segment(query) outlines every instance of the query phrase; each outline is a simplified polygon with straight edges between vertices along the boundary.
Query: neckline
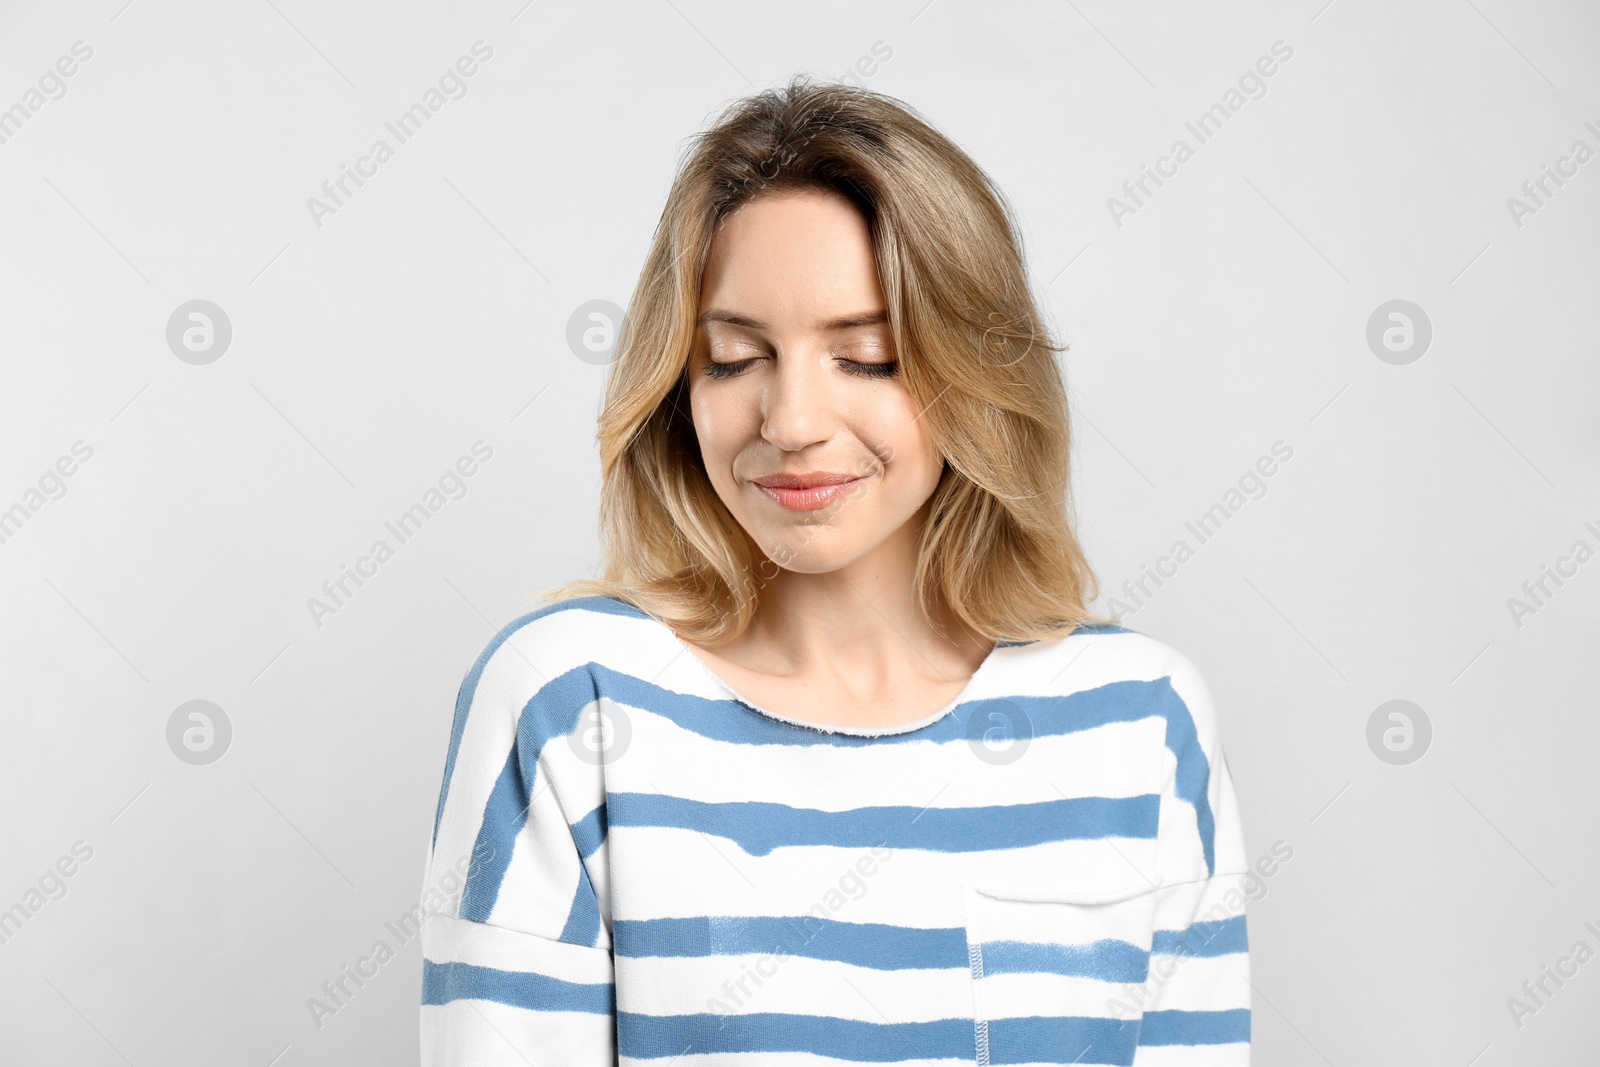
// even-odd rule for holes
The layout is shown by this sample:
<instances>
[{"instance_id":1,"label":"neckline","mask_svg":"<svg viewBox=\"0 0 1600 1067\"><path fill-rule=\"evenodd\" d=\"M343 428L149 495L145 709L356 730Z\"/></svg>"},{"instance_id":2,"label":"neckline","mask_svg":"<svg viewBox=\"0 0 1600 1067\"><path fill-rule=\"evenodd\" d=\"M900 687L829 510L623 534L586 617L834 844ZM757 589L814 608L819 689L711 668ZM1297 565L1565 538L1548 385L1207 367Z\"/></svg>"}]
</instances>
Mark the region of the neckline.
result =
<instances>
[{"instance_id":1,"label":"neckline","mask_svg":"<svg viewBox=\"0 0 1600 1067\"><path fill-rule=\"evenodd\" d=\"M656 620L658 624L692 661L703 676L743 707L766 718L789 725L829 734L839 734L863 738L879 738L916 732L942 720L967 700L976 683L1004 649L1032 643L997 641L974 671L956 697L934 713L909 723L880 728L853 727L821 723L786 716L762 707L747 699L737 691L696 654L696 649L663 622Z\"/></svg>"}]
</instances>

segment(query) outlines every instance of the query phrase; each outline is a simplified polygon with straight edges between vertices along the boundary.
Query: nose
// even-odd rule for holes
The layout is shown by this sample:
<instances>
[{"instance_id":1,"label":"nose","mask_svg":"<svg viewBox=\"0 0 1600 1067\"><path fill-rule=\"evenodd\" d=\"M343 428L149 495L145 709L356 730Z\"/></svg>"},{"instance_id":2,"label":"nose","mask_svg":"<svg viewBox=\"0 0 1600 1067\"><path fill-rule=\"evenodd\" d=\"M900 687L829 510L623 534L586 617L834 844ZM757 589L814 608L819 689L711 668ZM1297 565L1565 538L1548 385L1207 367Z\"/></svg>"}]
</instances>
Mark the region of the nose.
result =
<instances>
[{"instance_id":1,"label":"nose","mask_svg":"<svg viewBox=\"0 0 1600 1067\"><path fill-rule=\"evenodd\" d=\"M776 373L768 378L762 397L762 437L779 450L798 451L812 444L826 441L834 435L837 419L835 400L826 367L826 353L797 349L792 354L788 351L780 352L776 361Z\"/></svg>"}]
</instances>

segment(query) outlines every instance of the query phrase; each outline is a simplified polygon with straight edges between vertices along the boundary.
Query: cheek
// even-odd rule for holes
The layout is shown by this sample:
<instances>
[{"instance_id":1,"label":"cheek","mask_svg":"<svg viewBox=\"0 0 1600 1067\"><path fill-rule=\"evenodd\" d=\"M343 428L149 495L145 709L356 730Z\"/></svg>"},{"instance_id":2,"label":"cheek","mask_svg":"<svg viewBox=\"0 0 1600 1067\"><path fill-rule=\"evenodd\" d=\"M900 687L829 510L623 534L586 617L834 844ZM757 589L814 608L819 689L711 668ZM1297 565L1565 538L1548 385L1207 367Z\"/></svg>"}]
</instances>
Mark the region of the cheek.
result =
<instances>
[{"instance_id":1,"label":"cheek","mask_svg":"<svg viewBox=\"0 0 1600 1067\"><path fill-rule=\"evenodd\" d=\"M871 451L892 470L898 481L905 482L936 481L942 465L942 457L927 429L927 422L919 416L920 407L904 388L893 390L883 390L860 408L862 439Z\"/></svg>"},{"instance_id":2,"label":"cheek","mask_svg":"<svg viewBox=\"0 0 1600 1067\"><path fill-rule=\"evenodd\" d=\"M703 463L714 484L723 489L733 484L731 471L735 457L743 450L752 433L751 426L759 427L759 418L752 424L753 400L742 395L740 390L725 388L697 388L691 384L689 395L690 415L699 445Z\"/></svg>"},{"instance_id":3,"label":"cheek","mask_svg":"<svg viewBox=\"0 0 1600 1067\"><path fill-rule=\"evenodd\" d=\"M712 446L728 435L732 414L724 396L718 396L715 390L690 388L690 408L693 424L703 450L710 451Z\"/></svg>"}]
</instances>

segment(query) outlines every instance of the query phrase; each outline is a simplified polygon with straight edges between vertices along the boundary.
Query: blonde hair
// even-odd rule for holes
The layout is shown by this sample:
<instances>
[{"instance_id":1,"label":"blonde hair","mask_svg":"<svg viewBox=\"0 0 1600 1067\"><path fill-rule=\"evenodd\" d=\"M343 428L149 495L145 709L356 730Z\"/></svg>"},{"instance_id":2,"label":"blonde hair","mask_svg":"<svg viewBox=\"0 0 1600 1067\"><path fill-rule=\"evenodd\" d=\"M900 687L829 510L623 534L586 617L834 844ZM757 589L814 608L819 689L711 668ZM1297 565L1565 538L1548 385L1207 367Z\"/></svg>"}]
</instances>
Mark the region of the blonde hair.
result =
<instances>
[{"instance_id":1,"label":"blonde hair","mask_svg":"<svg viewBox=\"0 0 1600 1067\"><path fill-rule=\"evenodd\" d=\"M894 97L842 84L815 84L802 74L786 85L739 100L691 144L675 178L622 326L597 431L603 479L600 504L603 579L576 579L544 594L551 602L589 595L613 596L664 622L686 640L714 646L742 633L757 609L754 570L773 561L753 558L748 537L718 497L703 467L688 407L685 369L694 343L702 272L718 225L735 209L767 191L822 188L845 196L864 212L903 380L947 463L929 503L914 576L920 604L931 621L939 600L974 631L996 641L1047 639L1108 620L1088 612L1099 586L1075 535L1070 512L1070 412L1053 341L1030 294L1019 231L1003 194L963 151Z\"/></svg>"}]
</instances>

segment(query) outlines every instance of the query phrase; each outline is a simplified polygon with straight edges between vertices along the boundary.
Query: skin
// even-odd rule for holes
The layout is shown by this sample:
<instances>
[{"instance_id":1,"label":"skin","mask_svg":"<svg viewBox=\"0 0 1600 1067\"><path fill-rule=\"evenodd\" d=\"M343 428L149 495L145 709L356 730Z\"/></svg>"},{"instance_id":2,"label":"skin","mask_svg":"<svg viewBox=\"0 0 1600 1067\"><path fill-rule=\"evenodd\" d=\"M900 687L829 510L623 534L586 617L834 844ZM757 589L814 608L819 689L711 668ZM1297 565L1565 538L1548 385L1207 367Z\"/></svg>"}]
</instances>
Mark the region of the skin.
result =
<instances>
[{"instance_id":1,"label":"skin","mask_svg":"<svg viewBox=\"0 0 1600 1067\"><path fill-rule=\"evenodd\" d=\"M913 583L916 546L944 461L898 372L893 338L887 320L826 330L825 323L886 311L866 219L838 193L808 189L767 192L727 216L714 239L702 283L696 341L687 369L693 422L705 468L718 495L766 562L749 580L759 602L752 623L740 636L714 650L692 645L691 650L732 689L763 709L794 719L834 726L884 728L922 720L954 700L994 646L956 621L944 604L932 620L918 606ZM792 511L779 506L752 482L765 475L814 471L862 476L843 498L818 511ZM746 324L706 319L706 315L742 318Z\"/></svg>"}]
</instances>

